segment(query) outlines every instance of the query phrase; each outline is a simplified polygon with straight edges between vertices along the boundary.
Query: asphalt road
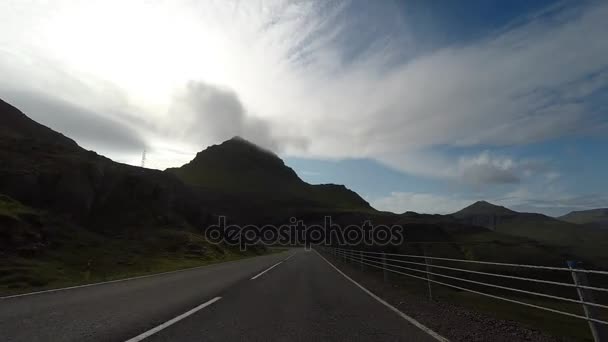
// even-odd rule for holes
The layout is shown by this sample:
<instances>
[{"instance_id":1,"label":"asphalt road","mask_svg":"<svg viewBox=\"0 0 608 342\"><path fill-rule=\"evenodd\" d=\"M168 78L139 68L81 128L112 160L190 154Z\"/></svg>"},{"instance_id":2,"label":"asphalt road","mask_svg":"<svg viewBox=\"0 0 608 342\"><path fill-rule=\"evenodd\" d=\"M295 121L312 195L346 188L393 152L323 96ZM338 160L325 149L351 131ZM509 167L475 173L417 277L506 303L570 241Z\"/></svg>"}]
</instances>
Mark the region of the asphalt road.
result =
<instances>
[{"instance_id":1,"label":"asphalt road","mask_svg":"<svg viewBox=\"0 0 608 342\"><path fill-rule=\"evenodd\" d=\"M7 341L134 341L303 341L333 340L348 341L437 341L426 332L412 324L366 293L338 272L316 253L298 249L284 253L265 256L174 273L100 285L0 300L0 340Z\"/></svg>"}]
</instances>

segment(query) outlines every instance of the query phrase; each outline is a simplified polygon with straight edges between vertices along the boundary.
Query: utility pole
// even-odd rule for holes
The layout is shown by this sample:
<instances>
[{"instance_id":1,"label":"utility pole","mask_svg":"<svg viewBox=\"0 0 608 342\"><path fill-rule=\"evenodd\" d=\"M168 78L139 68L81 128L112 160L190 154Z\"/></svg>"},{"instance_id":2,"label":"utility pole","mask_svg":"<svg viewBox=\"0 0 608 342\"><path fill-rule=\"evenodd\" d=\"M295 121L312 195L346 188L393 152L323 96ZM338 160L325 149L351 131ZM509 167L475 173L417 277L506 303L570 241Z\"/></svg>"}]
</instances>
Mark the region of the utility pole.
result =
<instances>
[{"instance_id":1,"label":"utility pole","mask_svg":"<svg viewBox=\"0 0 608 342\"><path fill-rule=\"evenodd\" d=\"M141 167L143 168L145 167L146 157L146 149L144 149L142 154Z\"/></svg>"}]
</instances>

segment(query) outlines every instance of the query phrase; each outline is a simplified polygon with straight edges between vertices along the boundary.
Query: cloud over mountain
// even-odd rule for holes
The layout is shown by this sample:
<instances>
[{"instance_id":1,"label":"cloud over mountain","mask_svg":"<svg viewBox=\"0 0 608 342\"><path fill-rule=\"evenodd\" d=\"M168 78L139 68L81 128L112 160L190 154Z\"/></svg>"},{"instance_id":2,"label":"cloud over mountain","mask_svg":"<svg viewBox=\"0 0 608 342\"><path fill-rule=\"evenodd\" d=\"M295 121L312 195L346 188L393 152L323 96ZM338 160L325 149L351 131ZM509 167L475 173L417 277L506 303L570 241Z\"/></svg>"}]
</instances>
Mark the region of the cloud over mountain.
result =
<instances>
[{"instance_id":1,"label":"cloud over mountain","mask_svg":"<svg viewBox=\"0 0 608 342\"><path fill-rule=\"evenodd\" d=\"M208 145L218 141L223 141L235 136L240 136L270 150L277 151L282 150L285 144L295 143L301 145L307 142L303 139L282 137L277 137L271 130L270 122L253 116L247 112L237 95L232 91L201 82L190 81L174 98L169 109L170 118L175 122L170 126L185 138L203 145Z\"/></svg>"}]
</instances>

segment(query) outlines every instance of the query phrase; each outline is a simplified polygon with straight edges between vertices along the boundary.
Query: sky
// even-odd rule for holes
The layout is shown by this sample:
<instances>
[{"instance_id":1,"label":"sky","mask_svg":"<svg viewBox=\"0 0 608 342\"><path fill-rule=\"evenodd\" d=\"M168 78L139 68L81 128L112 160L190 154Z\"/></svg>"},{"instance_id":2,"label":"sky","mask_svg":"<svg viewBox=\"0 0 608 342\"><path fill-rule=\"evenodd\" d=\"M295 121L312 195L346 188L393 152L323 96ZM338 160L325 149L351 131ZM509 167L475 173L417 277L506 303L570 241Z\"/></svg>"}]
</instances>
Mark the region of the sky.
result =
<instances>
[{"instance_id":1,"label":"sky","mask_svg":"<svg viewBox=\"0 0 608 342\"><path fill-rule=\"evenodd\" d=\"M139 165L146 149L146 167L161 169L183 165L199 151L237 135L278 153L308 183L341 183L357 192L378 209L398 212L451 213L481 199L522 211L559 215L578 210L608 206L608 1L450 1L427 0L337 1L325 0L263 1L109 0L99 1L51 0L3 0L0 4L0 97L40 122L75 139L79 144L120 162Z\"/></svg>"}]
</instances>

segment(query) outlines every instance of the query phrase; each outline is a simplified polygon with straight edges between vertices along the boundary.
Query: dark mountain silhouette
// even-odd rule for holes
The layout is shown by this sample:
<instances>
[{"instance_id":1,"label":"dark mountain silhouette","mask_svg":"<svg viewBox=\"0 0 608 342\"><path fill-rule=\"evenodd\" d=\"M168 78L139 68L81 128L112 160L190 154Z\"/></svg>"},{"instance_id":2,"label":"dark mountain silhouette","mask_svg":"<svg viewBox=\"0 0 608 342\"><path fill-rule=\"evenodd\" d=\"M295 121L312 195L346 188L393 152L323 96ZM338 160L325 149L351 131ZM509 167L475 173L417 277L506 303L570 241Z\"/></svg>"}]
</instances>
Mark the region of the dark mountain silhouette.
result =
<instances>
[{"instance_id":1,"label":"dark mountain silhouette","mask_svg":"<svg viewBox=\"0 0 608 342\"><path fill-rule=\"evenodd\" d=\"M192 161L179 168L171 168L166 171L177 176L187 184L207 190L231 195L252 196L258 201L274 201L274 205L285 206L325 208L332 209L373 211L370 205L356 193L341 185L328 184L312 185L302 181L294 171L286 165L277 155L239 137L235 137L218 145L214 145L197 154Z\"/></svg>"},{"instance_id":2,"label":"dark mountain silhouette","mask_svg":"<svg viewBox=\"0 0 608 342\"><path fill-rule=\"evenodd\" d=\"M0 103L0 193L7 195L27 205L64 215L80 224L101 229L113 229L119 224L132 227L184 222L184 218L193 209L186 205L192 195L186 186L176 178L160 171L139 168L114 162L91 151L84 150L72 140L30 119L18 110L4 102Z\"/></svg>"},{"instance_id":3,"label":"dark mountain silhouette","mask_svg":"<svg viewBox=\"0 0 608 342\"><path fill-rule=\"evenodd\" d=\"M459 219L464 220L471 224L485 227L489 229L496 230L497 223L506 217L514 217L517 213L509 209L502 206L495 205L485 201L478 201L473 204L451 215Z\"/></svg>"},{"instance_id":4,"label":"dark mountain silhouette","mask_svg":"<svg viewBox=\"0 0 608 342\"><path fill-rule=\"evenodd\" d=\"M37 143L44 142L53 145L52 147L61 146L70 151L75 151L79 150L78 145L72 140L32 120L20 111L14 107L0 99L0 138L3 144L14 142L26 143L28 142Z\"/></svg>"},{"instance_id":5,"label":"dark mountain silhouette","mask_svg":"<svg viewBox=\"0 0 608 342\"><path fill-rule=\"evenodd\" d=\"M484 201L478 201L473 204L453 214L456 217L466 217L474 215L510 215L515 214L515 212L505 207L492 204L488 202Z\"/></svg>"},{"instance_id":6,"label":"dark mountain silhouette","mask_svg":"<svg viewBox=\"0 0 608 342\"><path fill-rule=\"evenodd\" d=\"M569 213L558 218L563 221L578 224L582 224L590 227L603 228L608 229L608 208L600 208L596 209L577 211L573 211Z\"/></svg>"},{"instance_id":7,"label":"dark mountain silhouette","mask_svg":"<svg viewBox=\"0 0 608 342\"><path fill-rule=\"evenodd\" d=\"M171 168L166 171L177 174L181 179L190 184L217 189L223 189L229 191L240 191L246 189L250 191L265 191L286 190L303 182L292 169L286 166L282 160L273 153L262 148L240 137L235 137L218 145L214 145L197 154L193 160L179 168Z\"/></svg>"},{"instance_id":8,"label":"dark mountain silhouette","mask_svg":"<svg viewBox=\"0 0 608 342\"><path fill-rule=\"evenodd\" d=\"M277 156L237 136L219 145L212 146L201 152L189 163L180 168L163 171L146 169L118 163L80 147L72 140L32 120L16 108L0 99L0 193L33 208L40 209L64 217L71 222L97 231L120 234L138 229L147 230L157 227L171 227L175 229L206 226L216 214L234 216L233 220L245 223L271 217L282 217L288 215L306 215L310 212L330 212L354 210L374 211L369 204L354 192L340 185L311 185L304 182Z\"/></svg>"}]
</instances>

